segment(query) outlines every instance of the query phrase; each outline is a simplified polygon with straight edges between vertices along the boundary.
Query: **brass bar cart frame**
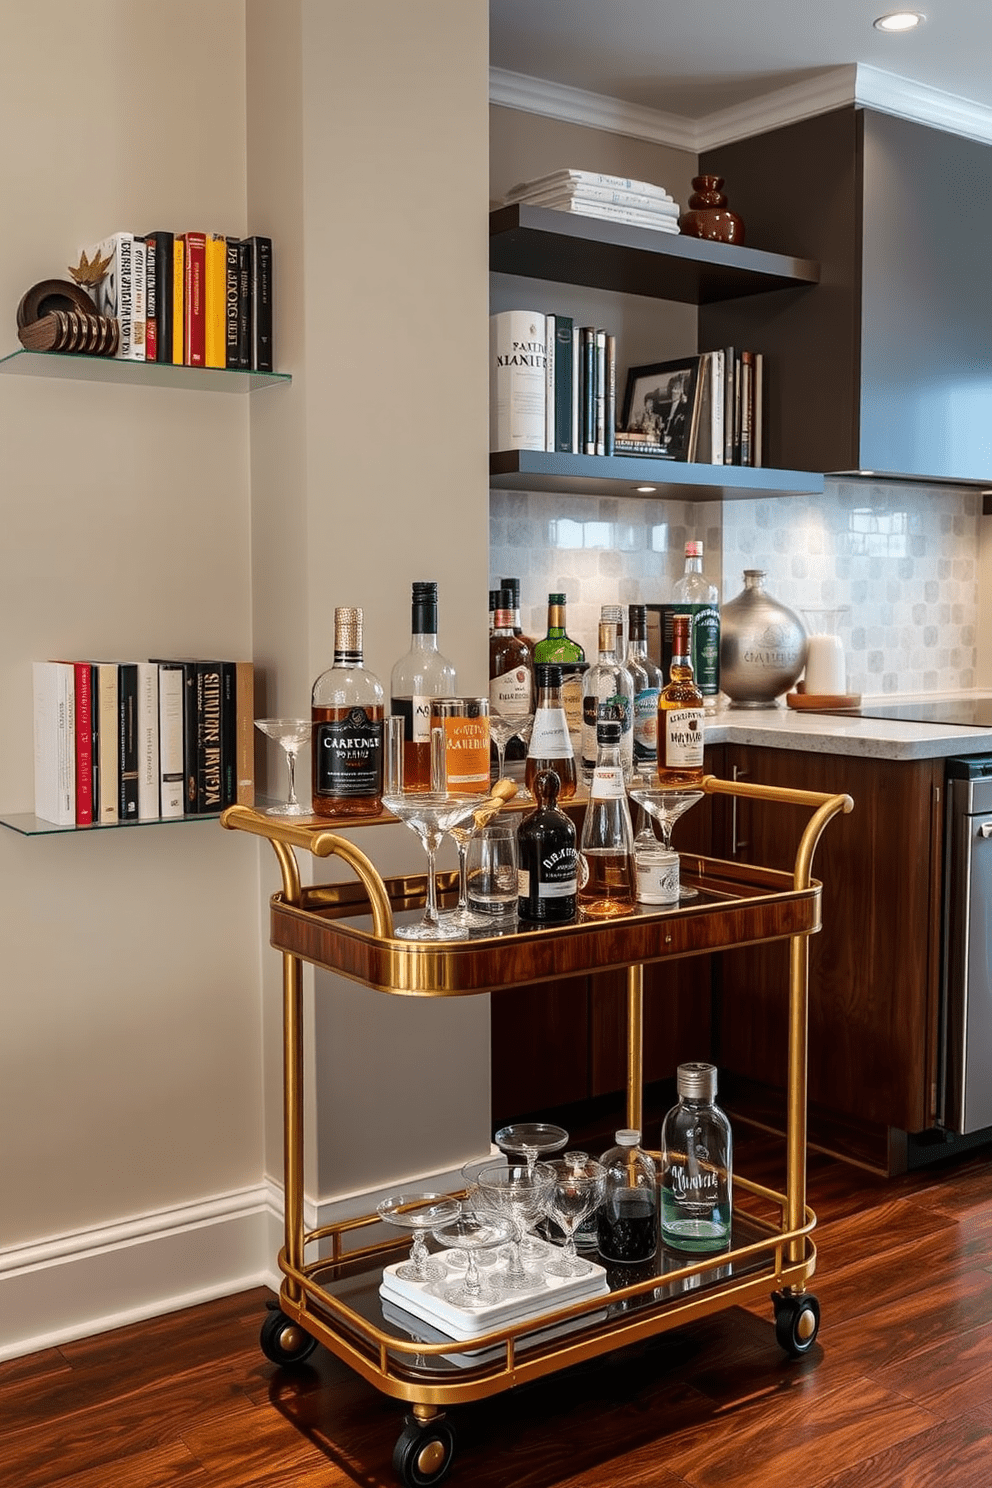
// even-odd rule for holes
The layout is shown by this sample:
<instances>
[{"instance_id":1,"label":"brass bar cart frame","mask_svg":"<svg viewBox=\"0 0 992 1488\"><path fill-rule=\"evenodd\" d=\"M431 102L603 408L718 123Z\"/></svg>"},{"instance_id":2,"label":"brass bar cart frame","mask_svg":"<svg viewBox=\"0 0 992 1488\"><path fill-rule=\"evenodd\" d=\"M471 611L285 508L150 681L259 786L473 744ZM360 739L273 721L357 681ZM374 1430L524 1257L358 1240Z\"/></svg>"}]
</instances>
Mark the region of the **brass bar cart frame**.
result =
<instances>
[{"instance_id":1,"label":"brass bar cart frame","mask_svg":"<svg viewBox=\"0 0 992 1488\"><path fill-rule=\"evenodd\" d=\"M791 873L683 854L683 870L700 888L699 898L671 909L645 910L605 924L577 923L557 928L524 928L509 937L427 944L393 937L393 912L423 903L424 876L383 881L365 853L324 825L297 824L234 805L221 816L222 825L269 839L282 871L282 890L271 899L271 944L282 951L285 1227L280 1298L262 1328L261 1348L274 1363L299 1363L320 1342L383 1393L408 1403L412 1410L395 1448L394 1467L408 1488L441 1482L450 1465L454 1441L444 1408L487 1396L669 1329L689 1319L773 1295L777 1339L791 1355L807 1352L819 1326L819 1307L805 1286L815 1270L814 1215L806 1203L806 1109L809 936L820 929L820 884L810 876L816 845L832 817L853 810L851 797L728 782L708 775L701 786L708 793L810 808ZM374 1213L307 1231L304 1226L302 961L307 961L396 996L465 996L594 969L627 968L627 1121L641 1129L644 964L785 937L790 940L785 1193L735 1175L734 1184L768 1212L736 1216L731 1248L620 1284L611 1276L611 1292L459 1343L389 1323L378 1305L378 1279L404 1240L381 1237L385 1228ZM342 859L358 881L303 889L295 850Z\"/></svg>"}]
</instances>

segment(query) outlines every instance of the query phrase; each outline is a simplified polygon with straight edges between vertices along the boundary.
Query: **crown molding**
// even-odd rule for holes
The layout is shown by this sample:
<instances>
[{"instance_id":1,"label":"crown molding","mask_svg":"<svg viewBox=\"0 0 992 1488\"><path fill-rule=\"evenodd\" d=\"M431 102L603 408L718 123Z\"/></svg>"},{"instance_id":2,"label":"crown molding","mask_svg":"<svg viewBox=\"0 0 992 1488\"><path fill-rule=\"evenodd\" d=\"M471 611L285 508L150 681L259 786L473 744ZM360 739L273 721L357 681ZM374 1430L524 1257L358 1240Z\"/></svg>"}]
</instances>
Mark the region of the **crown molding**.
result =
<instances>
[{"instance_id":1,"label":"crown molding","mask_svg":"<svg viewBox=\"0 0 992 1488\"><path fill-rule=\"evenodd\" d=\"M825 71L809 81L780 89L697 121L536 78L495 68L490 70L490 102L499 105L698 154L707 149L774 129L849 104L858 104L983 142L992 143L992 108L859 64L851 64Z\"/></svg>"}]
</instances>

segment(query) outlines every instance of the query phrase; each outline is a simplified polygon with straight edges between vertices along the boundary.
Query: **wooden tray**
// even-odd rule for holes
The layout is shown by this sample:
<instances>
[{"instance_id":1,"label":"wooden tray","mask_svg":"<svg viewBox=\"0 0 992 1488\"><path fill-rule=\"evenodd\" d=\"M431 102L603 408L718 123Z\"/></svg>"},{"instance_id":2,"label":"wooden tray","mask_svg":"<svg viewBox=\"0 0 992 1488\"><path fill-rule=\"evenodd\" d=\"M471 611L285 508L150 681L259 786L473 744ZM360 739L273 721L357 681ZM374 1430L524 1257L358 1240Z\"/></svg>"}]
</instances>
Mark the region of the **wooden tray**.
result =
<instances>
[{"instance_id":1,"label":"wooden tray","mask_svg":"<svg viewBox=\"0 0 992 1488\"><path fill-rule=\"evenodd\" d=\"M851 709L859 707L862 699L861 694L823 695L794 691L786 694L786 703L791 708L799 710L828 710Z\"/></svg>"}]
</instances>

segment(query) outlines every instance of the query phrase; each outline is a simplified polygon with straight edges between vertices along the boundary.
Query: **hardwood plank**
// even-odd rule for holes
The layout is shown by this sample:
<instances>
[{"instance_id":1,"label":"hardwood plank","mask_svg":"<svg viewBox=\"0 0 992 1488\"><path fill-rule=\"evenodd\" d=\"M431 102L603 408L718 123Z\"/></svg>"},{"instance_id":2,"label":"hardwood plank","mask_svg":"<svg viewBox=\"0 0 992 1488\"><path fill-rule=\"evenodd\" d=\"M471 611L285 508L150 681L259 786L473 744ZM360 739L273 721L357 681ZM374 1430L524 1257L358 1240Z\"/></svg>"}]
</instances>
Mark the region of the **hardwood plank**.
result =
<instances>
[{"instance_id":1,"label":"hardwood plank","mask_svg":"<svg viewBox=\"0 0 992 1488\"><path fill-rule=\"evenodd\" d=\"M855 1466L811 1484L810 1488L873 1488L988 1488L992 1458L992 1425L977 1418L961 1416L938 1424L917 1436L864 1458Z\"/></svg>"},{"instance_id":2,"label":"hardwood plank","mask_svg":"<svg viewBox=\"0 0 992 1488\"><path fill-rule=\"evenodd\" d=\"M175 1442L146 1452L128 1453L116 1458L110 1476L106 1464L50 1479L61 1488L107 1488L111 1476L114 1485L124 1485L128 1488L184 1488L207 1488L209 1481L201 1466L181 1442Z\"/></svg>"}]
</instances>

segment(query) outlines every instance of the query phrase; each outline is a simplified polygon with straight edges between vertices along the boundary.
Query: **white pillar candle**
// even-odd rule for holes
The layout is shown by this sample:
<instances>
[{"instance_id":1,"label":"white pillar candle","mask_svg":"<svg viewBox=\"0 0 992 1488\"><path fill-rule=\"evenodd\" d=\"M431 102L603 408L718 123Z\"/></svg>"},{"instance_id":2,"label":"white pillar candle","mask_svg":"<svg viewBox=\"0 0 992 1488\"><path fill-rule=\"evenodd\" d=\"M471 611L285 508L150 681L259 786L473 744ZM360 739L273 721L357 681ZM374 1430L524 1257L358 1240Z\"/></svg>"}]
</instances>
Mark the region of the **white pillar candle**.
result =
<instances>
[{"instance_id":1,"label":"white pillar candle","mask_svg":"<svg viewBox=\"0 0 992 1488\"><path fill-rule=\"evenodd\" d=\"M845 661L840 638L831 634L817 634L808 637L805 670L805 693L817 696L838 696L844 694L846 685L846 674Z\"/></svg>"}]
</instances>

